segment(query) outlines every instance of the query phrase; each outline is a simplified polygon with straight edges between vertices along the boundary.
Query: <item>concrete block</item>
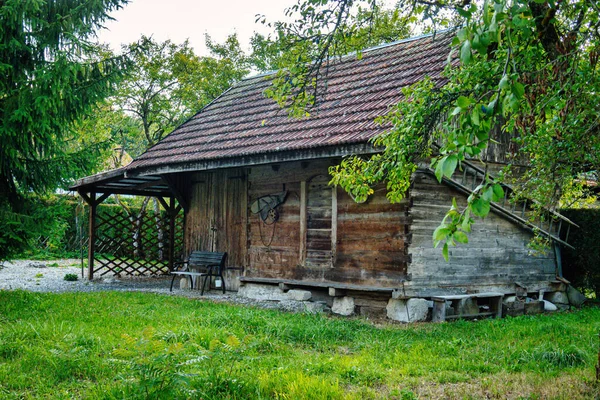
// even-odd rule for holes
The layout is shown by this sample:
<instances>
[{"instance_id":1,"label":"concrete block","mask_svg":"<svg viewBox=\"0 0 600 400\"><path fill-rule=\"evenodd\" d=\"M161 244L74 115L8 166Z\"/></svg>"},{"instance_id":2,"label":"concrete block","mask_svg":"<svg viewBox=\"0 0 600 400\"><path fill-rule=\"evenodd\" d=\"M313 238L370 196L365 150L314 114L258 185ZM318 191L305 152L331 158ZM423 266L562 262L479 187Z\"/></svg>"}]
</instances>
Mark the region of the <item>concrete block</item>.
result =
<instances>
[{"instance_id":1,"label":"concrete block","mask_svg":"<svg viewBox=\"0 0 600 400\"><path fill-rule=\"evenodd\" d=\"M332 311L333 313L345 316L353 315L355 306L354 298L346 296L344 297L336 297L333 302Z\"/></svg>"},{"instance_id":2,"label":"concrete block","mask_svg":"<svg viewBox=\"0 0 600 400\"><path fill-rule=\"evenodd\" d=\"M305 301L310 300L312 296L311 292L306 290L292 289L287 292L287 295L289 299L299 301Z\"/></svg>"},{"instance_id":3,"label":"concrete block","mask_svg":"<svg viewBox=\"0 0 600 400\"><path fill-rule=\"evenodd\" d=\"M550 302L551 301L543 300L544 306L544 311L556 311L558 310L557 306Z\"/></svg>"},{"instance_id":4,"label":"concrete block","mask_svg":"<svg viewBox=\"0 0 600 400\"><path fill-rule=\"evenodd\" d=\"M252 299L262 301L280 301L289 300L289 296L281 291L281 290L278 286L261 284L249 283L239 289L238 295Z\"/></svg>"},{"instance_id":5,"label":"concrete block","mask_svg":"<svg viewBox=\"0 0 600 400\"><path fill-rule=\"evenodd\" d=\"M183 290L191 289L191 284L189 278L185 277L181 277L183 278L180 278L179 285L180 289Z\"/></svg>"},{"instance_id":6,"label":"concrete block","mask_svg":"<svg viewBox=\"0 0 600 400\"><path fill-rule=\"evenodd\" d=\"M550 292L544 294L544 299L555 304L569 304L569 299L565 292Z\"/></svg>"},{"instance_id":7,"label":"concrete block","mask_svg":"<svg viewBox=\"0 0 600 400\"><path fill-rule=\"evenodd\" d=\"M386 308L388 318L402 322L413 322L426 321L429 309L427 300L418 298L412 298L407 300L393 299L390 299Z\"/></svg>"}]
</instances>

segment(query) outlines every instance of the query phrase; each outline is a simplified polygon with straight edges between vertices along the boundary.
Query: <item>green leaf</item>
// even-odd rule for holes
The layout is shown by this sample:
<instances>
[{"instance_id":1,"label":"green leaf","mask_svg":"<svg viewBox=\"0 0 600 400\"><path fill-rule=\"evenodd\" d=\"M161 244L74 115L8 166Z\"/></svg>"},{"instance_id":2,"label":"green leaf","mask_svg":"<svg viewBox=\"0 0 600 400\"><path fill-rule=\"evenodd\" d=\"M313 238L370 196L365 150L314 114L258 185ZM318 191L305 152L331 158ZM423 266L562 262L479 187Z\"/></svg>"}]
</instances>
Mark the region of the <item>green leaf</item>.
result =
<instances>
[{"instance_id":1,"label":"green leaf","mask_svg":"<svg viewBox=\"0 0 600 400\"><path fill-rule=\"evenodd\" d=\"M491 202L493 198L493 188L491 187L487 187L483 193L482 196L483 199L488 202Z\"/></svg>"},{"instance_id":2,"label":"green leaf","mask_svg":"<svg viewBox=\"0 0 600 400\"><path fill-rule=\"evenodd\" d=\"M498 201L504 198L504 191L501 185L499 184L495 184L492 186L493 192L493 201Z\"/></svg>"},{"instance_id":3,"label":"green leaf","mask_svg":"<svg viewBox=\"0 0 600 400\"><path fill-rule=\"evenodd\" d=\"M501 79L499 83L499 88L502 89L508 89L510 86L508 75L504 75Z\"/></svg>"},{"instance_id":4,"label":"green leaf","mask_svg":"<svg viewBox=\"0 0 600 400\"><path fill-rule=\"evenodd\" d=\"M468 243L468 238L466 234L464 232L460 231L456 231L455 233L454 231L453 237L456 242L465 244Z\"/></svg>"},{"instance_id":5,"label":"green leaf","mask_svg":"<svg viewBox=\"0 0 600 400\"><path fill-rule=\"evenodd\" d=\"M458 157L455 155L451 155L446 157L443 163L442 170L443 168L443 175L447 177L447 178L451 178L451 177L456 169L458 162Z\"/></svg>"},{"instance_id":6,"label":"green leaf","mask_svg":"<svg viewBox=\"0 0 600 400\"><path fill-rule=\"evenodd\" d=\"M437 228L436 229L433 234L433 239L435 242L439 242L446 239L447 236L451 233L450 229L446 228L443 224Z\"/></svg>"},{"instance_id":7,"label":"green leaf","mask_svg":"<svg viewBox=\"0 0 600 400\"><path fill-rule=\"evenodd\" d=\"M490 210L490 202L485 200L481 198L478 198L471 203L471 209L474 215L478 216L482 218L483 218L489 214Z\"/></svg>"},{"instance_id":8,"label":"green leaf","mask_svg":"<svg viewBox=\"0 0 600 400\"><path fill-rule=\"evenodd\" d=\"M446 262L447 261L449 260L448 247L448 243L445 243L442 250L442 254Z\"/></svg>"},{"instance_id":9,"label":"green leaf","mask_svg":"<svg viewBox=\"0 0 600 400\"><path fill-rule=\"evenodd\" d=\"M460 108L464 109L468 108L471 103L471 99L467 97L464 96L460 96L457 100L457 104Z\"/></svg>"},{"instance_id":10,"label":"green leaf","mask_svg":"<svg viewBox=\"0 0 600 400\"><path fill-rule=\"evenodd\" d=\"M469 40L465 40L462 46L461 47L460 55L460 59L463 64L468 64L470 63L472 54L471 53L471 44Z\"/></svg>"},{"instance_id":11,"label":"green leaf","mask_svg":"<svg viewBox=\"0 0 600 400\"><path fill-rule=\"evenodd\" d=\"M518 82L515 82L512 86L511 90L514 95L519 99L521 99L523 96L525 92L525 90L524 85Z\"/></svg>"},{"instance_id":12,"label":"green leaf","mask_svg":"<svg viewBox=\"0 0 600 400\"><path fill-rule=\"evenodd\" d=\"M435 170L435 175L439 183L440 182L441 182L444 174L443 171L443 165L446 159L446 157L444 157L438 161Z\"/></svg>"},{"instance_id":13,"label":"green leaf","mask_svg":"<svg viewBox=\"0 0 600 400\"><path fill-rule=\"evenodd\" d=\"M480 124L480 112L478 107L474 107L472 112L471 115L471 119L472 123L476 126L479 126Z\"/></svg>"}]
</instances>

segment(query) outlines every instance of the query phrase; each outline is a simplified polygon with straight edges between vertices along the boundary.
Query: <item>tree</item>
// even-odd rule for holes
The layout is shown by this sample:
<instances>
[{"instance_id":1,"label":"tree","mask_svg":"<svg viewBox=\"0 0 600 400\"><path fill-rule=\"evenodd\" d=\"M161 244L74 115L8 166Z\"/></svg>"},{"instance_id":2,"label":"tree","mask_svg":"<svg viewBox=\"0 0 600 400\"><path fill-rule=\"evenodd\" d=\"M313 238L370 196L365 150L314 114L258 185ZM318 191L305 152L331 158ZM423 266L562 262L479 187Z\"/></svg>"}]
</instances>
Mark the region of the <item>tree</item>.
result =
<instances>
[{"instance_id":1,"label":"tree","mask_svg":"<svg viewBox=\"0 0 600 400\"><path fill-rule=\"evenodd\" d=\"M387 182L390 200L397 201L404 196L419 161L431 157L433 143L439 143L440 147L432 162L439 180L452 175L466 158L480 160L487 171L486 151L493 142L492 132L499 128L509 136L514 159L525 159L529 165L524 174L517 174L510 166L498 176L487 175L469 198L467 207L452 206L434 235L435 245L442 244L443 254L447 257L449 246L467 242L474 217L484 217L489 213L491 202L504 195L499 184L502 180L515 184L516 194L533 198L539 208L555 208L585 193L582 182L600 169L600 120L595 106L600 103L600 80L598 76L600 9L593 0L550 1L540 0L458 0L454 1L400 0L395 7L411 23L420 23L422 29L433 31L450 26L454 35L450 60L445 73L448 82L441 88L426 80L405 91L403 100L382 120L393 124L389 132L375 139L375 144L384 148L383 152L369 159L350 157L332 170L333 180L359 200L370 194L372 185L382 181ZM357 28L360 7L374 10L378 7L374 0L304 0L287 12L298 16L294 22L279 25L282 29L305 40L296 50L307 56L289 60L270 94L282 103L292 103L292 110L309 110L313 97L309 91L317 86L313 78L338 48L348 50L342 43L352 44L355 36L369 33ZM316 63L309 65L305 62L316 55Z\"/></svg>"},{"instance_id":2,"label":"tree","mask_svg":"<svg viewBox=\"0 0 600 400\"><path fill-rule=\"evenodd\" d=\"M133 155L138 155L159 141L174 128L215 98L234 82L242 78L248 71L244 55L241 50L236 35L232 35L222 45L214 43L207 35L207 45L214 57L197 57L187 41L177 45L171 41L157 42L151 38L143 37L137 42L123 47L123 51L132 54L133 68L112 101L113 107L119 111L123 111L139 123L142 135L135 148L131 148Z\"/></svg>"},{"instance_id":3,"label":"tree","mask_svg":"<svg viewBox=\"0 0 600 400\"><path fill-rule=\"evenodd\" d=\"M74 152L65 144L73 135L73 124L89 111L94 104L111 94L117 81L127 68L126 56L106 58L98 57L93 41L94 33L109 17L108 13L122 6L127 0L89 0L84 2L72 0L5 0L0 3L0 102L0 203L2 227L0 237L0 259L7 257L18 247L23 244L21 218L18 214L21 204L21 194L30 191L42 192L52 190L78 174L89 172L87 160L94 154L93 148Z\"/></svg>"}]
</instances>

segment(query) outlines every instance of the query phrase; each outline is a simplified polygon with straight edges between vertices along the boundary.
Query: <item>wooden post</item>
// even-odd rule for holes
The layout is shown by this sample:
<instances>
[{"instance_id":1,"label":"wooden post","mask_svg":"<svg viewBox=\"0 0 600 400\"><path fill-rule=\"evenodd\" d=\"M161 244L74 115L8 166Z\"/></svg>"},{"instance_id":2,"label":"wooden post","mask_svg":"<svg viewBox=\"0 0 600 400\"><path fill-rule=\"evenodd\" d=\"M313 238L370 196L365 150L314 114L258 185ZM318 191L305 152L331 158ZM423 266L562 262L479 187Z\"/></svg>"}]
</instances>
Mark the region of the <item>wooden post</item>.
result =
<instances>
[{"instance_id":1,"label":"wooden post","mask_svg":"<svg viewBox=\"0 0 600 400\"><path fill-rule=\"evenodd\" d=\"M337 195L337 186L332 187L332 201L331 205L332 209L331 226L331 268L335 267L336 260L337 254L337 222L338 218Z\"/></svg>"},{"instance_id":2,"label":"wooden post","mask_svg":"<svg viewBox=\"0 0 600 400\"><path fill-rule=\"evenodd\" d=\"M301 181L300 198L300 233L299 256L299 265L305 265L306 253L307 219L307 186L306 181Z\"/></svg>"},{"instance_id":3,"label":"wooden post","mask_svg":"<svg viewBox=\"0 0 600 400\"><path fill-rule=\"evenodd\" d=\"M90 209L89 214L89 229L88 258L88 278L90 281L93 279L94 267L95 245L96 235L96 216L97 210L96 193L90 193L89 200L89 205Z\"/></svg>"},{"instance_id":4,"label":"wooden post","mask_svg":"<svg viewBox=\"0 0 600 400\"><path fill-rule=\"evenodd\" d=\"M173 271L174 263L175 230L176 224L176 219L178 210L175 206L175 199L172 195L170 198L169 207L167 210L169 217L169 242L168 265L169 271Z\"/></svg>"}]
</instances>

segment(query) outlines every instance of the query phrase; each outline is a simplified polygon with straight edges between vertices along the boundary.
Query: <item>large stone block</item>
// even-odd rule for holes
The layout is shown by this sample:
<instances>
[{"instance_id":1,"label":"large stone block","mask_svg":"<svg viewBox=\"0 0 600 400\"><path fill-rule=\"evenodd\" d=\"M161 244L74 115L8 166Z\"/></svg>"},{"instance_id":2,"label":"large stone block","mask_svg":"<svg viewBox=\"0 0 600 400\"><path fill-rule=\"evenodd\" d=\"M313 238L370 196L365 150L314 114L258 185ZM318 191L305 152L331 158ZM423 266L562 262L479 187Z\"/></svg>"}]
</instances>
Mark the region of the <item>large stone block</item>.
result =
<instances>
[{"instance_id":1,"label":"large stone block","mask_svg":"<svg viewBox=\"0 0 600 400\"><path fill-rule=\"evenodd\" d=\"M407 300L397 299L390 299L386 308L388 318L402 322L413 322L426 321L429 309L427 300L418 298L412 298Z\"/></svg>"},{"instance_id":2,"label":"large stone block","mask_svg":"<svg viewBox=\"0 0 600 400\"><path fill-rule=\"evenodd\" d=\"M299 301L305 301L310 300L312 296L311 292L306 290L292 289L287 292L287 295L289 299Z\"/></svg>"},{"instance_id":3,"label":"large stone block","mask_svg":"<svg viewBox=\"0 0 600 400\"><path fill-rule=\"evenodd\" d=\"M569 304L569 299L565 292L552 292L548 293L544 293L544 299L549 301L557 305L560 304Z\"/></svg>"},{"instance_id":4,"label":"large stone block","mask_svg":"<svg viewBox=\"0 0 600 400\"><path fill-rule=\"evenodd\" d=\"M278 301L289 300L289 296L285 293L277 286L261 284L247 284L241 287L238 292L238 295L252 299L262 301Z\"/></svg>"},{"instance_id":5,"label":"large stone block","mask_svg":"<svg viewBox=\"0 0 600 400\"><path fill-rule=\"evenodd\" d=\"M341 315L346 316L352 315L354 313L355 305L354 298L346 296L342 297L336 297L333 302L332 311L333 313Z\"/></svg>"}]
</instances>

